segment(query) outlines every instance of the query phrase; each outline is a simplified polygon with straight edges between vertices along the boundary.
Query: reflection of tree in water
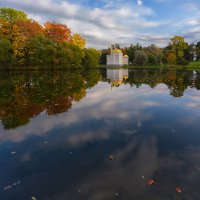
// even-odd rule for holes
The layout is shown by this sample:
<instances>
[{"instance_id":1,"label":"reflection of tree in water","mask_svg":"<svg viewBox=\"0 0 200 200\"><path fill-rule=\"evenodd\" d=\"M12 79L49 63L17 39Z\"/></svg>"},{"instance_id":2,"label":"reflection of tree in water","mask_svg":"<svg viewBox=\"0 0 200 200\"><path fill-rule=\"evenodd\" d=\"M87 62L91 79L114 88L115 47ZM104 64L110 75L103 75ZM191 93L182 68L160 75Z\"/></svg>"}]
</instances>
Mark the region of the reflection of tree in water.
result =
<instances>
[{"instance_id":1,"label":"reflection of tree in water","mask_svg":"<svg viewBox=\"0 0 200 200\"><path fill-rule=\"evenodd\" d=\"M133 70L133 75L136 82L136 86L139 87L141 87L142 84L147 84L152 88L156 87L156 85L160 83L161 79L160 73L161 74L162 74L160 70L150 70L142 69L142 71L138 70L137 69L136 74Z\"/></svg>"},{"instance_id":2,"label":"reflection of tree in water","mask_svg":"<svg viewBox=\"0 0 200 200\"><path fill-rule=\"evenodd\" d=\"M37 73L33 72L19 73L0 73L0 118L5 129L10 129L19 127L28 123L30 119L40 114L41 112L46 111L46 115L53 115L67 112L72 106L72 101L79 101L86 96L86 89L94 87L100 79L106 80L105 76L106 72L102 73L102 78L98 71L94 70L91 70L86 72L74 71L54 71L46 73ZM143 84L148 85L153 88L162 83L168 87L172 96L176 97L180 97L184 95L184 92L188 87L200 90L200 71L192 71L169 69L134 69L129 71L129 77L124 82L132 86L141 87Z\"/></svg>"},{"instance_id":3,"label":"reflection of tree in water","mask_svg":"<svg viewBox=\"0 0 200 200\"><path fill-rule=\"evenodd\" d=\"M65 112L69 111L67 110L71 108L73 99L72 97L61 97L59 98L58 98L48 104L46 109L48 110L46 111L48 115L52 115L59 114Z\"/></svg>"},{"instance_id":4,"label":"reflection of tree in water","mask_svg":"<svg viewBox=\"0 0 200 200\"><path fill-rule=\"evenodd\" d=\"M86 96L86 89L94 86L100 79L100 75L98 71L92 70L94 71L86 73L81 74L80 72L74 71L72 72L66 71L43 73L44 74L30 72L24 73L4 73L0 75L0 111L0 118L5 129L12 129L29 123L30 118L34 117L38 115L42 112L46 110L46 115L53 115L62 113L68 111L72 106L72 101L79 101Z\"/></svg>"},{"instance_id":5,"label":"reflection of tree in water","mask_svg":"<svg viewBox=\"0 0 200 200\"><path fill-rule=\"evenodd\" d=\"M166 76L165 80L164 78L164 83L167 85L170 90L170 95L174 96L175 97L180 97L184 95L184 92L187 88L192 86L193 72L194 71L185 71L179 70L181 71L174 71L174 75L170 74L170 76Z\"/></svg>"},{"instance_id":6,"label":"reflection of tree in water","mask_svg":"<svg viewBox=\"0 0 200 200\"><path fill-rule=\"evenodd\" d=\"M95 86L98 82L100 79L101 81L101 77L100 73L99 73L95 70L91 70L86 72L85 70L82 74L82 75L85 81L86 87L87 88L91 88Z\"/></svg>"},{"instance_id":7,"label":"reflection of tree in water","mask_svg":"<svg viewBox=\"0 0 200 200\"><path fill-rule=\"evenodd\" d=\"M200 79L200 73L198 72L188 71L184 70L166 69L134 69L129 72L129 77L127 81L131 86L141 87L143 84L148 85L152 88L156 87L157 85L162 83L166 85L169 89L170 91L170 95L174 96L175 97L180 97L184 95L184 91L189 87L193 88L200 89L200 83L199 85Z\"/></svg>"},{"instance_id":8,"label":"reflection of tree in water","mask_svg":"<svg viewBox=\"0 0 200 200\"><path fill-rule=\"evenodd\" d=\"M196 79L195 77L195 86L199 91L200 89L200 71L197 71L195 75Z\"/></svg>"}]
</instances>

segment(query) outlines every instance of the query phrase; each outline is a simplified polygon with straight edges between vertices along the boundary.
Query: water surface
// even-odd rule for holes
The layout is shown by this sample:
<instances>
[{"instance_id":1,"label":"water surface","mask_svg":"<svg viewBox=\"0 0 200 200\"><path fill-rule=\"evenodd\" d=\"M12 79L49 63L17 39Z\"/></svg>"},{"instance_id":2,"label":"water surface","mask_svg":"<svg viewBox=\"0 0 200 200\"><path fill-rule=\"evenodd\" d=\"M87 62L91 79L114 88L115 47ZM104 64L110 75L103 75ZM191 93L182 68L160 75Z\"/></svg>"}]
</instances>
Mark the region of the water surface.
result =
<instances>
[{"instance_id":1,"label":"water surface","mask_svg":"<svg viewBox=\"0 0 200 200\"><path fill-rule=\"evenodd\" d=\"M159 69L107 69L99 71L76 72L70 71L0 73L0 199L7 200L25 200L34 197L38 200L113 200L117 199L126 200L132 199L145 200L153 200L157 199L168 200L178 199L193 200L200 198L200 111L200 71L195 71ZM155 184L149 187L146 182L150 179L155 180ZM183 192L179 195L176 191L177 186L183 188ZM112 155L114 159L108 159Z\"/></svg>"}]
</instances>

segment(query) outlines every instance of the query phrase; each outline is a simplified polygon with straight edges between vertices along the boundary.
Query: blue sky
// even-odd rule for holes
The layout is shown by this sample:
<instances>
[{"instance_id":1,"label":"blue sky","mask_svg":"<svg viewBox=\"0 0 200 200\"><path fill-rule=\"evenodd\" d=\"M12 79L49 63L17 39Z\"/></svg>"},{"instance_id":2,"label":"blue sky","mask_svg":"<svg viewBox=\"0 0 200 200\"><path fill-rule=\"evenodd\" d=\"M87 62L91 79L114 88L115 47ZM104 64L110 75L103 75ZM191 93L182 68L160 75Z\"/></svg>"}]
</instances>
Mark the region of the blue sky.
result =
<instances>
[{"instance_id":1,"label":"blue sky","mask_svg":"<svg viewBox=\"0 0 200 200\"><path fill-rule=\"evenodd\" d=\"M86 38L88 47L105 48L115 43L118 43L122 46L127 46L133 43L140 43L145 46L154 43L160 46L166 45L171 37L175 35L181 35L185 37L188 42L195 42L200 41L200 0L118 0L42 0L38 1L34 0L0 0L0 6L6 6L24 10L32 18L42 23L46 21L55 21L66 24L71 28L73 33L79 33Z\"/></svg>"}]
</instances>

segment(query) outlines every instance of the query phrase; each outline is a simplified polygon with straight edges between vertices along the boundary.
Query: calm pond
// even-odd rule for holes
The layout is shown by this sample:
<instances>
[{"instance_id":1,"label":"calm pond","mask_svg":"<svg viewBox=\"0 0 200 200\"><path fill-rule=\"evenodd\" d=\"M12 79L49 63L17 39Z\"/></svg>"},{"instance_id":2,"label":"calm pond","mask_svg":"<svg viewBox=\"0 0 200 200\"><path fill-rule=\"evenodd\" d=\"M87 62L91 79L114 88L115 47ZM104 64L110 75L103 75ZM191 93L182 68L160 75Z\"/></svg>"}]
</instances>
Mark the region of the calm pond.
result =
<instances>
[{"instance_id":1,"label":"calm pond","mask_svg":"<svg viewBox=\"0 0 200 200\"><path fill-rule=\"evenodd\" d=\"M106 69L99 71L92 71L82 72L74 71L24 72L0 73L0 200L113 200L181 200L200 200L200 194L200 71L157 69Z\"/></svg>"}]
</instances>

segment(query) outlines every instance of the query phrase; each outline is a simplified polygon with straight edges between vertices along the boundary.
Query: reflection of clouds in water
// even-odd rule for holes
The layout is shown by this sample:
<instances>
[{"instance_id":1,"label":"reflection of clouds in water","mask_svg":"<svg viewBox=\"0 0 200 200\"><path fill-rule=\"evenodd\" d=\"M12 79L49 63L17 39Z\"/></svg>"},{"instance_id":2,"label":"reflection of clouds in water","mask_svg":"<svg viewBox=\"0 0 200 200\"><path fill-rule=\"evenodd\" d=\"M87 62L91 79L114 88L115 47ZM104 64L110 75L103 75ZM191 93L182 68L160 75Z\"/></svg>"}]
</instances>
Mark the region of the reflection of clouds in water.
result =
<instances>
[{"instance_id":1,"label":"reflection of clouds in water","mask_svg":"<svg viewBox=\"0 0 200 200\"><path fill-rule=\"evenodd\" d=\"M185 104L185 106L189 108L194 110L194 111L196 110L192 108L200 108L200 100L199 91L197 90L192 89L190 90L186 90L184 97L188 99L188 100Z\"/></svg>"},{"instance_id":2,"label":"reflection of clouds in water","mask_svg":"<svg viewBox=\"0 0 200 200\"><path fill-rule=\"evenodd\" d=\"M107 158L96 168L91 169L86 176L80 177L76 185L77 191L73 186L52 198L52 200L57 199L65 199L69 197L72 200L77 200L86 199L91 200L110 199L114 199L115 194L119 194L121 199L145 199L143 200L152 199L161 199L165 200L170 199L177 199L177 194L174 189L178 186L183 186L185 189L183 194L186 199L198 199L199 195L199 189L200 159L200 148L197 146L192 149L181 150L177 152L171 151L166 154L160 154L157 144L157 140L154 136L141 140L136 136L125 146L116 150L114 153L115 160L111 161ZM146 180L153 177L156 181L156 185L155 188L148 188L146 185ZM76 192L80 189L80 193Z\"/></svg>"},{"instance_id":3,"label":"reflection of clouds in water","mask_svg":"<svg viewBox=\"0 0 200 200\"><path fill-rule=\"evenodd\" d=\"M26 162L32 161L31 160L31 158L30 153L24 153L21 157L21 161Z\"/></svg>"},{"instance_id":4,"label":"reflection of clouds in water","mask_svg":"<svg viewBox=\"0 0 200 200\"><path fill-rule=\"evenodd\" d=\"M101 83L90 90L89 89L87 95L85 99L78 103L73 105L75 106L72 109L66 113L61 114L57 116L46 116L45 113L41 113L40 115L35 118L31 119L31 122L27 125L23 127L20 127L14 130L3 130L2 125L0 130L2 133L0 136L0 141L5 141L9 140L13 142L20 142L32 135L38 136L42 136L57 127L61 127L66 128L73 125L77 125L79 123L89 123L89 121L94 119L99 120L105 121L109 120L109 123L113 123L112 127L116 123L126 122L126 120L131 120L136 122L139 128L141 126L143 121L149 120L153 117L151 113L145 113L144 110L148 107L157 106L161 106L161 104L155 101L142 100L142 96L147 94L151 95L155 94L153 89L150 93L148 88L136 89L123 85L120 89L120 91L114 91L110 92L108 89L108 84Z\"/></svg>"},{"instance_id":5,"label":"reflection of clouds in water","mask_svg":"<svg viewBox=\"0 0 200 200\"><path fill-rule=\"evenodd\" d=\"M190 103L186 103L185 106L191 108L193 108L200 107L200 103L196 102L188 102Z\"/></svg>"},{"instance_id":6,"label":"reflection of clouds in water","mask_svg":"<svg viewBox=\"0 0 200 200\"><path fill-rule=\"evenodd\" d=\"M180 123L186 124L189 125L195 124L197 122L197 118L192 116L185 116L181 118L180 119Z\"/></svg>"},{"instance_id":7,"label":"reflection of clouds in water","mask_svg":"<svg viewBox=\"0 0 200 200\"><path fill-rule=\"evenodd\" d=\"M114 152L115 160L111 161L107 158L102 162L98 168L92 170L84 179L80 179L77 187L81 190L81 194L73 193L75 194L70 193L72 192L71 188L62 194L56 196L51 200L58 199L63 199L69 197L73 200L78 199L98 200L103 199L113 199L116 193L122 195L128 199L129 195L133 194L135 195L139 195L145 191L146 187L146 179L153 177L154 173L158 170L159 165L158 160L158 156L156 144L156 139L153 137L148 140L144 142L140 145L138 150L139 140L135 139L130 142L122 149L118 150ZM142 176L145 176L145 179L142 179ZM129 192L134 191L135 192Z\"/></svg>"},{"instance_id":8,"label":"reflection of clouds in water","mask_svg":"<svg viewBox=\"0 0 200 200\"><path fill-rule=\"evenodd\" d=\"M69 135L68 139L67 137L67 142L72 145L80 145L78 144L93 140L98 139L105 139L109 138L109 137L111 133L107 130L102 129L100 130L96 130L92 131L82 132L74 134Z\"/></svg>"}]
</instances>

